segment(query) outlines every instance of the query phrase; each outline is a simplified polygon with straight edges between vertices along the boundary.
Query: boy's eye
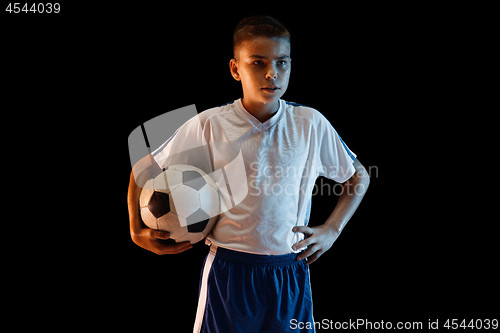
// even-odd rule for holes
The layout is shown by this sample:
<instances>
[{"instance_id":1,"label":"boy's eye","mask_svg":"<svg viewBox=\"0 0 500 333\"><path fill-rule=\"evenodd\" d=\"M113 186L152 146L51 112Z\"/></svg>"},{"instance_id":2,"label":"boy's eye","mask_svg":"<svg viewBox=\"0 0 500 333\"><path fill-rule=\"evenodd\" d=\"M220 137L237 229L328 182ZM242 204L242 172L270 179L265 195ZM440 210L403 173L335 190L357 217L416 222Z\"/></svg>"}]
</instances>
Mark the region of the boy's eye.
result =
<instances>
[{"instance_id":1,"label":"boy's eye","mask_svg":"<svg viewBox=\"0 0 500 333\"><path fill-rule=\"evenodd\" d=\"M255 65L262 65L263 63L263 61L261 60L257 60L252 63Z\"/></svg>"},{"instance_id":2,"label":"boy's eye","mask_svg":"<svg viewBox=\"0 0 500 333\"><path fill-rule=\"evenodd\" d=\"M278 65L283 66L284 66L288 63L286 61L280 60L282 61L278 61Z\"/></svg>"}]
</instances>

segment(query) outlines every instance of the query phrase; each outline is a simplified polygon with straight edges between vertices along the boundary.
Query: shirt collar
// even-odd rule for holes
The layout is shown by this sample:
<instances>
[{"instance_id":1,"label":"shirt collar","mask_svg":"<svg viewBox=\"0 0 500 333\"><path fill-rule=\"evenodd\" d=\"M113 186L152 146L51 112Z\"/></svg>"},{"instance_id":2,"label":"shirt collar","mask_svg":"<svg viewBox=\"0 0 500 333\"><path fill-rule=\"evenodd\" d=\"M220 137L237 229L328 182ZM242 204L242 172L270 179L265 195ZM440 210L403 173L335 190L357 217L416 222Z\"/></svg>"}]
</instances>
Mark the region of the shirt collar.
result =
<instances>
[{"instance_id":1,"label":"shirt collar","mask_svg":"<svg viewBox=\"0 0 500 333\"><path fill-rule=\"evenodd\" d=\"M249 112L245 109L242 103L241 98L237 100L236 99L235 104L236 108L241 115L256 128L262 131L266 130L270 128L276 124L281 118L283 116L285 107L284 106L284 101L280 99L279 102L279 107L277 112L269 119L262 123Z\"/></svg>"}]
</instances>

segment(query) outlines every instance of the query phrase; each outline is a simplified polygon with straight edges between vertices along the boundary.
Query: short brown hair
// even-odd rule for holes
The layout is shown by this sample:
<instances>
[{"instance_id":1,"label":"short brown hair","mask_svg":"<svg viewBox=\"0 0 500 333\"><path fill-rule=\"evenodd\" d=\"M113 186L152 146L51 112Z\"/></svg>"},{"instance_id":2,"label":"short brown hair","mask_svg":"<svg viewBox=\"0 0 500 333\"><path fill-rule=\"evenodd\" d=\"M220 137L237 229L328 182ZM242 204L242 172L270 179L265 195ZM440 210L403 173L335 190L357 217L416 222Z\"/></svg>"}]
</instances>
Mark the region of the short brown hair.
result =
<instances>
[{"instance_id":1,"label":"short brown hair","mask_svg":"<svg viewBox=\"0 0 500 333\"><path fill-rule=\"evenodd\" d=\"M286 28L277 20L269 16L253 16L244 19L238 23L233 34L233 55L235 55L236 48L243 42L247 40L251 40L258 37L273 37L286 38L290 43L290 34Z\"/></svg>"}]
</instances>

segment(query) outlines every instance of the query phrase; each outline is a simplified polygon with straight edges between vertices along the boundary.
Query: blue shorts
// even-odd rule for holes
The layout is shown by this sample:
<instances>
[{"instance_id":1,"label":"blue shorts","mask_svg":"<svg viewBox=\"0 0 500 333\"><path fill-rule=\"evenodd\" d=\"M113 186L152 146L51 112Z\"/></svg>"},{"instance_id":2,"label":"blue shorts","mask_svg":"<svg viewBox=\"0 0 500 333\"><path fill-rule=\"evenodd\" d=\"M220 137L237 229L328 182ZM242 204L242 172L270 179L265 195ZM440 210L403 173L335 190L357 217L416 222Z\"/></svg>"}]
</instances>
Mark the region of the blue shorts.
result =
<instances>
[{"instance_id":1,"label":"blue shorts","mask_svg":"<svg viewBox=\"0 0 500 333\"><path fill-rule=\"evenodd\" d=\"M309 275L309 268L304 260L296 261L297 254L290 254L274 256L250 254L213 246L206 258L201 276L199 299L195 325L193 332L211 333L268 332L298 332L298 329L291 330L291 322L314 322L312 311L312 299ZM299 332L314 332L314 330L303 330Z\"/></svg>"}]
</instances>

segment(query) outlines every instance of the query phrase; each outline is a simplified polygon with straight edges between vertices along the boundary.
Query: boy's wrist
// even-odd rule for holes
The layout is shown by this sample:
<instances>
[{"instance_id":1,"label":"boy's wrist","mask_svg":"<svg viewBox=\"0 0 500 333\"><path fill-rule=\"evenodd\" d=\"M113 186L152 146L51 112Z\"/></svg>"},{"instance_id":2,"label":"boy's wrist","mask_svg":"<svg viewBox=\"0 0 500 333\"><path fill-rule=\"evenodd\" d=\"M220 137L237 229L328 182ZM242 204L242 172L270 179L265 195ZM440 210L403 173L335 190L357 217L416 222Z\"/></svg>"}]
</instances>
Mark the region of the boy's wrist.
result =
<instances>
[{"instance_id":1,"label":"boy's wrist","mask_svg":"<svg viewBox=\"0 0 500 333\"><path fill-rule=\"evenodd\" d=\"M326 228L331 232L336 235L340 234L341 230L340 225L342 224L330 217L330 218L325 221L324 226Z\"/></svg>"}]
</instances>

